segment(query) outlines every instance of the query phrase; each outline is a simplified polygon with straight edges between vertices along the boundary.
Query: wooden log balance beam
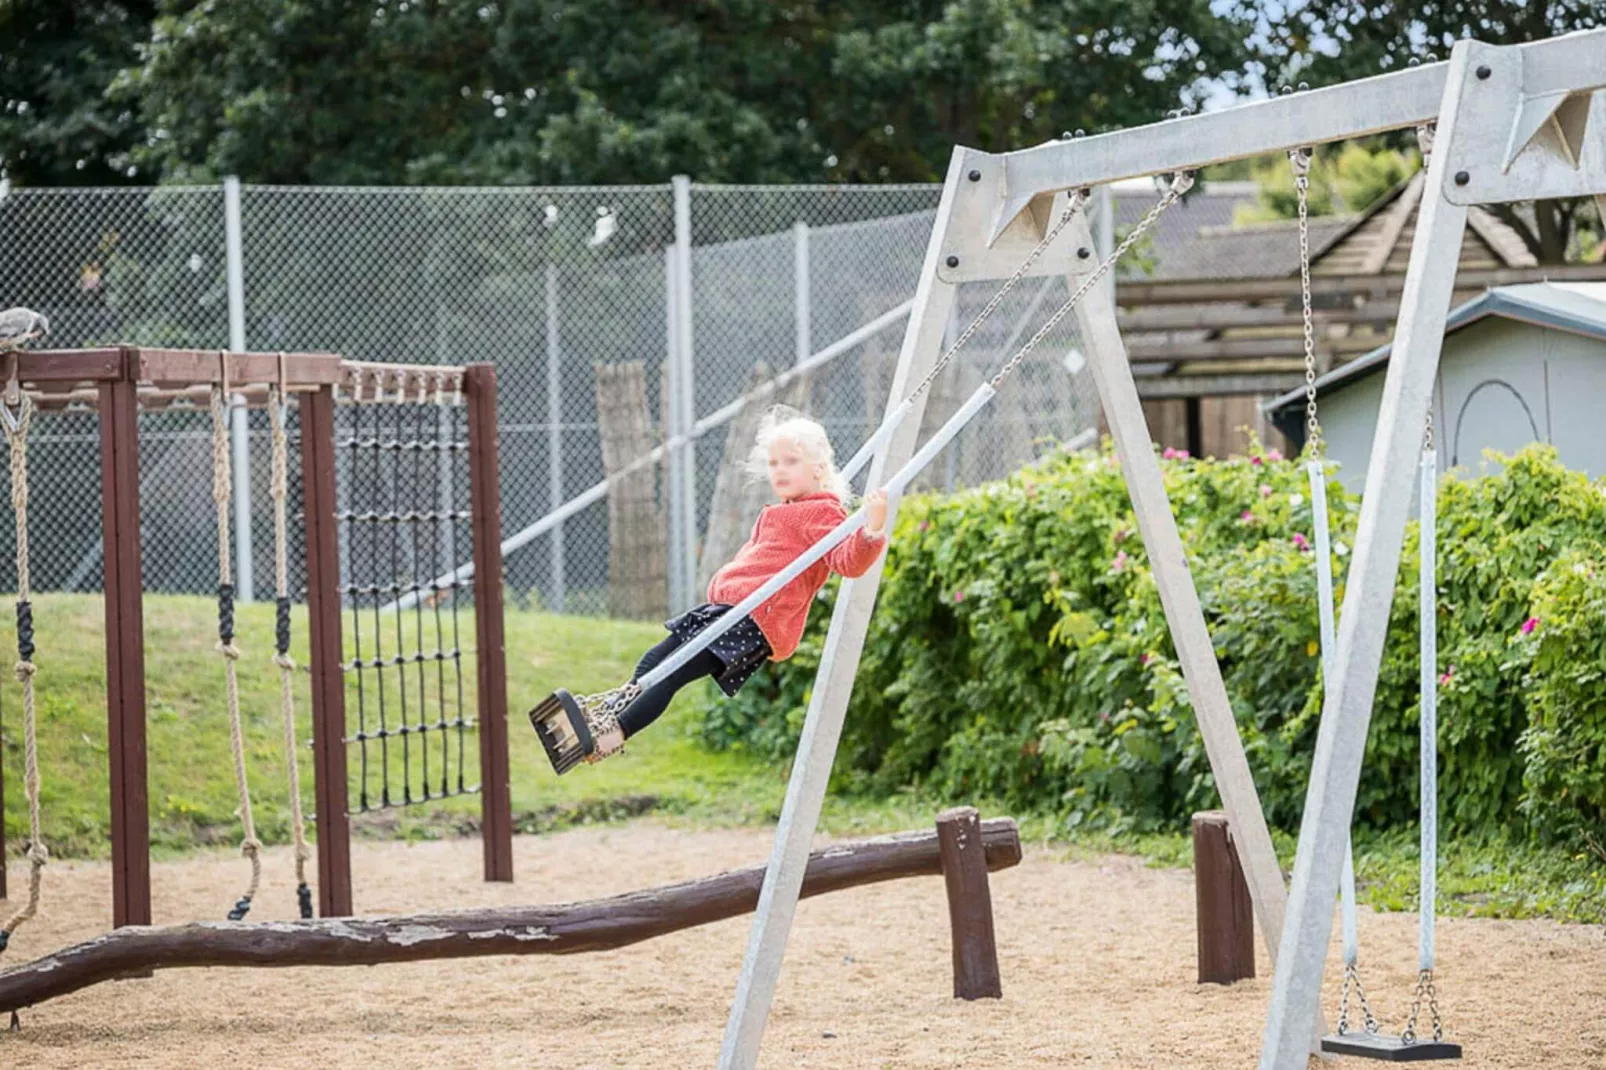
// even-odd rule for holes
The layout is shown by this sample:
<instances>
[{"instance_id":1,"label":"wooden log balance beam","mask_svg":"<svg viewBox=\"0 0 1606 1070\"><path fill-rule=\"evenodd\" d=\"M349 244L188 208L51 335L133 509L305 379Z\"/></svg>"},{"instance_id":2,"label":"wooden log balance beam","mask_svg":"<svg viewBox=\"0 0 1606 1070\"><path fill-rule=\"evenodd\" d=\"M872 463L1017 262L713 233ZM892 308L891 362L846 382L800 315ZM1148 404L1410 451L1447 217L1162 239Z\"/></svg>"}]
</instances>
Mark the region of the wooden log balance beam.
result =
<instances>
[{"instance_id":1,"label":"wooden log balance beam","mask_svg":"<svg viewBox=\"0 0 1606 1070\"><path fill-rule=\"evenodd\" d=\"M205 921L172 926L129 926L0 973L0 1012L13 1011L129 974L172 968L225 967L369 966L389 963L500 955L571 954L612 949L751 912L756 908L766 867L757 865L700 879L600 899L559 905L483 909L410 916L258 922ZM801 894L804 898L885 881L943 874L943 854L935 828L827 846L811 854ZM997 818L978 823L986 870L994 871L1018 865L1022 855L1018 827L1012 818ZM961 944L974 950L979 935L960 931L955 920L956 968ZM938 823L957 821L975 827L974 810L945 812ZM950 901L951 917L975 912ZM984 939L991 954L990 909ZM958 882L950 877L948 889L951 900Z\"/></svg>"}]
</instances>

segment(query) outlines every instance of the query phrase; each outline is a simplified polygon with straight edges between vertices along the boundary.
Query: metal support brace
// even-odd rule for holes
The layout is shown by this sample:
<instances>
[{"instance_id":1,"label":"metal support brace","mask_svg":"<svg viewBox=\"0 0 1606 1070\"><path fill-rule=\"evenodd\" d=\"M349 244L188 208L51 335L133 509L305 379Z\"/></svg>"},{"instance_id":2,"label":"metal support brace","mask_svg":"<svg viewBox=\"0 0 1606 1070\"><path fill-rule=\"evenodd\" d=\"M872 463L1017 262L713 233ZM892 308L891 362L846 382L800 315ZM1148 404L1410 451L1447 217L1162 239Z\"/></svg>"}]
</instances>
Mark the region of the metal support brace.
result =
<instances>
[{"instance_id":1,"label":"metal support brace","mask_svg":"<svg viewBox=\"0 0 1606 1070\"><path fill-rule=\"evenodd\" d=\"M718 1063L720 1070L752 1070L757 1060L796 905L885 560L883 555L862 577L841 582L790 780ZM938 278L937 264L954 210L955 193L967 154L956 148L952 158L886 409L889 415L936 360L956 288ZM884 474L901 467L913 454L927 395L923 394L871 463L867 486L879 486ZM888 531L894 524L897 502L889 502Z\"/></svg>"},{"instance_id":2,"label":"metal support brace","mask_svg":"<svg viewBox=\"0 0 1606 1070\"><path fill-rule=\"evenodd\" d=\"M1190 698L1218 790L1232 830L1232 840L1246 878L1259 929L1275 963L1283 932L1286 890L1188 563L1116 318L1113 276L1108 276L1076 309L1077 328L1098 390ZM1305 1050L1318 1051L1323 1024L1313 1007L1305 1034Z\"/></svg>"}]
</instances>

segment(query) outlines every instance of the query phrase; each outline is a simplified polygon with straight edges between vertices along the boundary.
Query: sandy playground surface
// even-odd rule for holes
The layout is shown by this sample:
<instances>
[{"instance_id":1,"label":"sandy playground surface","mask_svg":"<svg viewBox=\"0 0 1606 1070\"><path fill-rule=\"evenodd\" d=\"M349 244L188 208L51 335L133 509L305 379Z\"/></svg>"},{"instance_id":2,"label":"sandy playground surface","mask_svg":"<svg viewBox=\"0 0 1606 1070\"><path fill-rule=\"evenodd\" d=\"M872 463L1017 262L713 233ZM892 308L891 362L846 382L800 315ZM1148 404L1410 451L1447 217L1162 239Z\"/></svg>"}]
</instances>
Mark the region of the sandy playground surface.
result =
<instances>
[{"instance_id":1,"label":"sandy playground surface","mask_svg":"<svg viewBox=\"0 0 1606 1070\"><path fill-rule=\"evenodd\" d=\"M812 899L801 906L764 1046L762 1065L771 1068L1254 1067L1269 987L1264 951L1257 979L1229 987L1196 985L1191 874L1147 869L1131 858L1072 863L1028 844L1025 863L992 878L1005 998L966 1004L952 1000L946 911L939 877L892 882ZM54 1068L501 1067L713 1067L750 920L743 917L607 953L410 964L363 969L176 970L87 990L24 1012L22 1033L0 1035L0 1067ZM1451 1033L1467 1047L1466 1070L1606 1067L1606 932L1601 927L1454 919L1440 926L1441 993ZM765 859L771 838L765 830L685 831L647 821L516 840L517 884L480 884L478 842L355 845L357 911L383 913L588 898L706 874ZM47 871L45 915L20 932L5 960L14 963L99 933L110 921L108 866L57 861ZM245 865L235 856L216 854L154 868L156 922L220 916L240 889ZM1397 1029L1414 977L1414 918L1365 913L1372 998ZM293 916L289 855L272 851L254 918ZM1336 1007L1338 969L1330 969L1328 1008ZM12 889L23 887L22 866L12 862Z\"/></svg>"}]
</instances>

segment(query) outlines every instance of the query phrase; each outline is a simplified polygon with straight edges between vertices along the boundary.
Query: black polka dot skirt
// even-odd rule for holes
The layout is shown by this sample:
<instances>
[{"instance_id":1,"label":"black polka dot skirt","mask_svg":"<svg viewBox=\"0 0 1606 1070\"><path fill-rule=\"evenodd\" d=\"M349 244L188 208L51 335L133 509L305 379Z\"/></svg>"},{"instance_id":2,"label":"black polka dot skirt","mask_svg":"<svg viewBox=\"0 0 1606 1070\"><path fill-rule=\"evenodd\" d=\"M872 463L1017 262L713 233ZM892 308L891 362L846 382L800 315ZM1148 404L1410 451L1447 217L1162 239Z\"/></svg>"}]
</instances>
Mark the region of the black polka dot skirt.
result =
<instances>
[{"instance_id":1,"label":"black polka dot skirt","mask_svg":"<svg viewBox=\"0 0 1606 1070\"><path fill-rule=\"evenodd\" d=\"M714 680L727 696L733 696L753 674L772 655L772 648L760 629L751 617L747 617L716 639L709 649L725 668ZM666 622L665 627L683 644L689 642L732 608L725 604L704 603Z\"/></svg>"}]
</instances>

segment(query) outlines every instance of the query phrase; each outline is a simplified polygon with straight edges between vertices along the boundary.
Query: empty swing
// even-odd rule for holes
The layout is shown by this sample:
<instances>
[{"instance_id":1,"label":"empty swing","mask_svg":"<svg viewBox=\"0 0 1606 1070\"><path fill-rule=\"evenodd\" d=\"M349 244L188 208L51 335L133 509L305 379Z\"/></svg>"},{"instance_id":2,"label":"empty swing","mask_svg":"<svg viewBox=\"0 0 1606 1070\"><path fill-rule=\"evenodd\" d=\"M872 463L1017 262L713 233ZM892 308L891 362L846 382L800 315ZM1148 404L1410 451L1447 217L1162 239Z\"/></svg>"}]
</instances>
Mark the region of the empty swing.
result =
<instances>
[{"instance_id":1,"label":"empty swing","mask_svg":"<svg viewBox=\"0 0 1606 1070\"><path fill-rule=\"evenodd\" d=\"M1341 918L1344 977L1336 1032L1322 1038L1323 1053L1398 1062L1460 1059L1461 1045L1445 1040L1434 983L1437 842L1436 599L1435 557L1437 472L1430 414L1421 455L1419 595L1420 657L1420 846L1418 980L1407 1020L1399 1035L1382 1032L1368 1002L1358 971L1358 932L1353 851L1347 844L1341 876ZM1324 452L1317 410L1307 202L1311 150L1298 149L1288 153L1294 172L1298 208L1307 412L1306 468L1313 512L1320 626L1320 644L1324 679L1331 679L1337 651ZM1424 1037L1417 1026L1425 1001L1430 1015L1431 1037ZM1350 1007L1352 992L1363 1017L1359 1030L1351 1028ZM1418 130L1425 157L1431 146L1431 129Z\"/></svg>"}]
</instances>

